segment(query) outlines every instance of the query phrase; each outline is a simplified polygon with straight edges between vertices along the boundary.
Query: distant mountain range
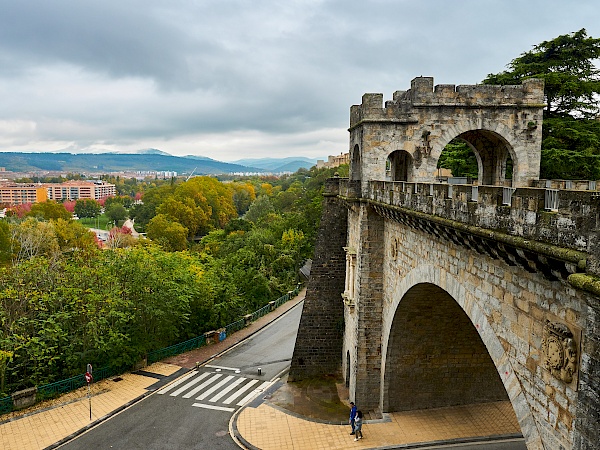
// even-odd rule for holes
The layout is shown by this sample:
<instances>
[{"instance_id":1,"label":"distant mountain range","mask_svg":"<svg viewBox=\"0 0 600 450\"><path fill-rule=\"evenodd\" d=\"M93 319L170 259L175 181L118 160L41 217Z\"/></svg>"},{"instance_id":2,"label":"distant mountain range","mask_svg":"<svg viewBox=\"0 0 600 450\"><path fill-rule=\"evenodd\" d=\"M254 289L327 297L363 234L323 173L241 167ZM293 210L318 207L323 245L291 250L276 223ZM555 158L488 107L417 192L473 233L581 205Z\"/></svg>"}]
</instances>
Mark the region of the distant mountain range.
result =
<instances>
[{"instance_id":1,"label":"distant mountain range","mask_svg":"<svg viewBox=\"0 0 600 450\"><path fill-rule=\"evenodd\" d=\"M316 160L302 157L247 159L236 161L232 163L221 162L207 157L190 155L182 157L174 156L157 149L148 149L133 153L74 154L68 153L30 153L0 152L0 167L4 167L6 171L19 172L33 172L48 171L53 172L94 173L126 172L137 171L174 171L180 174L212 175L245 172L269 172L273 173L294 172L302 167L309 168L316 164Z\"/></svg>"}]
</instances>

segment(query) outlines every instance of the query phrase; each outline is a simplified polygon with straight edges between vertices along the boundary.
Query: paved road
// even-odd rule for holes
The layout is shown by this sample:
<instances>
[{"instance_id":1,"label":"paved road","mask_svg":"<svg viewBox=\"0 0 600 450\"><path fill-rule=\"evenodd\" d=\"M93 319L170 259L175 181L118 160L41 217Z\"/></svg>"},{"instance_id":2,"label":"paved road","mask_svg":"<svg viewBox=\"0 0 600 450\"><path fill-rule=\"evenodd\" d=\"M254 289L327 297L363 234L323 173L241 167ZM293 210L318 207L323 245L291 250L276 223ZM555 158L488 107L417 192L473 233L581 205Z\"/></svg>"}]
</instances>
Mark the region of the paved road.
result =
<instances>
[{"instance_id":1,"label":"paved road","mask_svg":"<svg viewBox=\"0 0 600 450\"><path fill-rule=\"evenodd\" d=\"M252 337L234 347L227 353L211 361L197 371L192 371L166 387L160 388L157 392L63 446L62 449L160 449L173 448L202 449L215 448L229 450L239 449L228 433L229 421L235 410L265 389L277 375L288 367L291 359L302 308L300 304Z\"/></svg>"},{"instance_id":2,"label":"paved road","mask_svg":"<svg viewBox=\"0 0 600 450\"><path fill-rule=\"evenodd\" d=\"M494 441L488 441L472 443L459 444L428 446L418 446L419 450L528 450L523 439L510 439L512 440ZM407 446L397 447L406 450Z\"/></svg>"}]
</instances>

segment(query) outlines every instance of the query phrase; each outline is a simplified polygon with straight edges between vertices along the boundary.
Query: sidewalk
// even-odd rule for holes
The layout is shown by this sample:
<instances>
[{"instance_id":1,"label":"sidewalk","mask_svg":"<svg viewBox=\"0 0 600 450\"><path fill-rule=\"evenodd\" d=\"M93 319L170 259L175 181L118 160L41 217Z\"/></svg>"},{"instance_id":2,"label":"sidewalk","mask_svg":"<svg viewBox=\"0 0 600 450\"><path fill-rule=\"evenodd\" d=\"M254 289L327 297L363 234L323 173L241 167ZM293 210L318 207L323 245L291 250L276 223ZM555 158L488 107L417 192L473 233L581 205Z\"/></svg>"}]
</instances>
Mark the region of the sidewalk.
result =
<instances>
[{"instance_id":1,"label":"sidewalk","mask_svg":"<svg viewBox=\"0 0 600 450\"><path fill-rule=\"evenodd\" d=\"M361 448L410 448L427 443L451 443L490 439L494 437L518 438L520 430L510 403L504 402L431 410L388 414L377 420L367 420L363 426L364 439L354 443L345 417L346 405L340 403L328 419L307 417L306 410L311 408L311 402L321 402L329 394L338 403L346 401L343 395L317 390L313 396L300 392L280 381L252 402L235 413L231 422L231 434L248 449L276 450L289 449L345 449L351 445ZM35 450L56 448L169 383L195 367L197 363L204 364L215 356L240 342L295 306L304 299L305 291L262 318L219 343L201 348L151 365L142 370L92 384L91 392L92 416L91 420L86 387L26 410L1 416L0 424L0 447L4 450ZM289 405L275 400L295 397Z\"/></svg>"},{"instance_id":2,"label":"sidewalk","mask_svg":"<svg viewBox=\"0 0 600 450\"><path fill-rule=\"evenodd\" d=\"M252 405L244 407L237 417L235 425L241 442L249 449L274 450L288 449L301 450L325 449L332 450L346 450L350 445L360 449L387 448L413 448L422 447L425 443L441 445L446 445L464 442L487 441L499 439L513 439L522 441L519 427L510 402L501 402L431 410L384 414L384 418L379 420L367 420L362 427L364 438L356 442L350 434L350 427L347 423L341 424L333 424L304 418L271 404L267 401L259 401Z\"/></svg>"}]
</instances>

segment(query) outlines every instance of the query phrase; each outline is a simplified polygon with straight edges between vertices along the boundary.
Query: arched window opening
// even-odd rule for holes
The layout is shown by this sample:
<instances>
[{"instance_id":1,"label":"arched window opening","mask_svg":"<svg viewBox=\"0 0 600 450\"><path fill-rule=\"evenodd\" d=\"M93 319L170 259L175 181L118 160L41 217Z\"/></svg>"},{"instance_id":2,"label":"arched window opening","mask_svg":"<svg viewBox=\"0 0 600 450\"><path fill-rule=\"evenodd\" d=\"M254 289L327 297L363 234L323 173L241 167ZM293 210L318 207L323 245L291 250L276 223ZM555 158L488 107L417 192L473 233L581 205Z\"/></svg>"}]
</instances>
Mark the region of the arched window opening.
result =
<instances>
[{"instance_id":1,"label":"arched window opening","mask_svg":"<svg viewBox=\"0 0 600 450\"><path fill-rule=\"evenodd\" d=\"M413 162L411 155L407 152L403 150L396 150L389 155L386 164L386 176L392 181L410 181Z\"/></svg>"},{"instance_id":2,"label":"arched window opening","mask_svg":"<svg viewBox=\"0 0 600 450\"><path fill-rule=\"evenodd\" d=\"M351 152L350 159L350 165L349 176L351 180L361 180L362 176L361 161L360 150L358 144L353 147Z\"/></svg>"}]
</instances>

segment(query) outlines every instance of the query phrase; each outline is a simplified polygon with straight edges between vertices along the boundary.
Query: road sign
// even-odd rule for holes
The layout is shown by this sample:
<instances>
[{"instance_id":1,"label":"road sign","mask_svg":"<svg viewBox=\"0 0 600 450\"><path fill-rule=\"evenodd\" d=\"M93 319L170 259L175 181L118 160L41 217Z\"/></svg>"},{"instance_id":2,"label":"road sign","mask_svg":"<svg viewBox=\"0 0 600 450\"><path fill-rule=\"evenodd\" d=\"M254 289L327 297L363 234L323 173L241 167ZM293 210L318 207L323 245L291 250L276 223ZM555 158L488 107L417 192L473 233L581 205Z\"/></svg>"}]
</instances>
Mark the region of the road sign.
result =
<instances>
[{"instance_id":1,"label":"road sign","mask_svg":"<svg viewBox=\"0 0 600 450\"><path fill-rule=\"evenodd\" d=\"M90 384L93 378L91 373L90 372L86 372L85 375L86 382L89 384L89 382Z\"/></svg>"},{"instance_id":2,"label":"road sign","mask_svg":"<svg viewBox=\"0 0 600 450\"><path fill-rule=\"evenodd\" d=\"M87 365L87 369L86 372L87 372L91 375L93 373L92 370L92 365L88 363Z\"/></svg>"}]
</instances>

